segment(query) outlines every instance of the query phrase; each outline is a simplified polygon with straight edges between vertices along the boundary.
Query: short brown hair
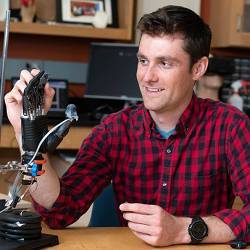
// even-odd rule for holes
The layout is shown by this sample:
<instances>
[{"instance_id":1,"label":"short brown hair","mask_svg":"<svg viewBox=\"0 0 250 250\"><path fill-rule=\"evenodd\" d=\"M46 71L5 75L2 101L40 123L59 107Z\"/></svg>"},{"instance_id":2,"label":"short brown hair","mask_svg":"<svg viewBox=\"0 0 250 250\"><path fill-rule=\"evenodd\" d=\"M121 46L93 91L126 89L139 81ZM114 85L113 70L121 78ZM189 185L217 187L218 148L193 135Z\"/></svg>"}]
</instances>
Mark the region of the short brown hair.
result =
<instances>
[{"instance_id":1,"label":"short brown hair","mask_svg":"<svg viewBox=\"0 0 250 250\"><path fill-rule=\"evenodd\" d=\"M141 31L141 35L145 33L154 36L154 35L158 36L164 34L168 35L172 35L178 33L184 36L184 49L190 56L191 62L191 66L204 56L208 57L210 49L211 39L211 31L208 25L203 21L201 17L191 10L185 7L169 5L159 9L156 11L149 14L145 14L140 20L137 26L137 28Z\"/></svg>"}]
</instances>

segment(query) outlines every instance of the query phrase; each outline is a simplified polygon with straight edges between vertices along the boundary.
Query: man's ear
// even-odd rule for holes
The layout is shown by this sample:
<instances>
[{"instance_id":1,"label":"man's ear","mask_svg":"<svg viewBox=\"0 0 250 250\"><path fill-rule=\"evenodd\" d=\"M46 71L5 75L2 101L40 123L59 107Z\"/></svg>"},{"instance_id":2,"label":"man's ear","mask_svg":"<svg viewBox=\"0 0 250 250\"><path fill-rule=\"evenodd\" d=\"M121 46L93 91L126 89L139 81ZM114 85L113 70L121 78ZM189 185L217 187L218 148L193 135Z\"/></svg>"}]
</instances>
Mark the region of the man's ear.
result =
<instances>
[{"instance_id":1,"label":"man's ear","mask_svg":"<svg viewBox=\"0 0 250 250\"><path fill-rule=\"evenodd\" d=\"M206 71L208 66L208 61L209 63L207 56L206 58L205 56L200 59L193 65L192 70L193 80L198 80L204 75Z\"/></svg>"}]
</instances>

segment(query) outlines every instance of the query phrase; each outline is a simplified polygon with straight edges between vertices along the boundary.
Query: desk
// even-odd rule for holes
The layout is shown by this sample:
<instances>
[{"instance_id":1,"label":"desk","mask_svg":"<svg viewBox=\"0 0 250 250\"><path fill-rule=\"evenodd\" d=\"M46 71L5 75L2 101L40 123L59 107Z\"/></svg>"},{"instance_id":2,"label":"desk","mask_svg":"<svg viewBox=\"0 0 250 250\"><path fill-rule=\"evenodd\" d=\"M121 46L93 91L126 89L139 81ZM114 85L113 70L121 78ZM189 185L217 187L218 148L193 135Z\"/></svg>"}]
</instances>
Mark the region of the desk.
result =
<instances>
[{"instance_id":1,"label":"desk","mask_svg":"<svg viewBox=\"0 0 250 250\"><path fill-rule=\"evenodd\" d=\"M144 242L139 239L127 228L76 228L60 230L52 230L45 227L43 231L45 233L55 234L58 235L60 244L46 249L48 250L52 249L69 250L78 250L82 249L89 250L145 250L149 249L154 250L160 249L148 245ZM203 245L194 246L188 245L179 245L160 248L161 250L165 249L170 250L223 250L228 250L232 248L228 245L224 244L205 244Z\"/></svg>"}]
</instances>

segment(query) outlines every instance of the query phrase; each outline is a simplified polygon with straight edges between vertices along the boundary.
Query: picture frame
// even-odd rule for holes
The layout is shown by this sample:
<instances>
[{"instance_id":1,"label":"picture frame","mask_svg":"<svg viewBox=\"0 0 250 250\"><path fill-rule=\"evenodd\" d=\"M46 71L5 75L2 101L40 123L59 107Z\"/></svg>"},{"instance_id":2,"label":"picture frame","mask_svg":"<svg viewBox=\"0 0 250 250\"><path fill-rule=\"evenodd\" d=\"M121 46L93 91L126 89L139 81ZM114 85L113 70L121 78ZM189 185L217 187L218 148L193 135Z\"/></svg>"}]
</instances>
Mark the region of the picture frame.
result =
<instances>
[{"instance_id":1,"label":"picture frame","mask_svg":"<svg viewBox=\"0 0 250 250\"><path fill-rule=\"evenodd\" d=\"M98 11L106 11L108 16L108 27L118 27L117 16L117 0L57 0L57 21L60 22L92 25L95 14Z\"/></svg>"},{"instance_id":2,"label":"picture frame","mask_svg":"<svg viewBox=\"0 0 250 250\"><path fill-rule=\"evenodd\" d=\"M6 17L6 12L9 8L9 0L1 0L0 3L0 21L4 21Z\"/></svg>"}]
</instances>

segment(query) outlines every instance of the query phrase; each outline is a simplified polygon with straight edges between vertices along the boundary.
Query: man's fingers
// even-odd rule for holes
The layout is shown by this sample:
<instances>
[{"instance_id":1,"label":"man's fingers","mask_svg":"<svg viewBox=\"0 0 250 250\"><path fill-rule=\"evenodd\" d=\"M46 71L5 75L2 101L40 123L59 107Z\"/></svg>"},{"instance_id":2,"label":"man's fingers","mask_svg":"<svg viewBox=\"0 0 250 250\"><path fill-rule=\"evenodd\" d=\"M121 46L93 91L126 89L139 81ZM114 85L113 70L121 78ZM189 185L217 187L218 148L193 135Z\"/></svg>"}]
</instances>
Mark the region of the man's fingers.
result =
<instances>
[{"instance_id":1,"label":"man's fingers","mask_svg":"<svg viewBox=\"0 0 250 250\"><path fill-rule=\"evenodd\" d=\"M154 236L159 235L160 231L159 233L159 228L158 228L151 226L143 224L131 222L128 222L128 227L132 230L136 232L148 235Z\"/></svg>"},{"instance_id":2,"label":"man's fingers","mask_svg":"<svg viewBox=\"0 0 250 250\"><path fill-rule=\"evenodd\" d=\"M35 76L41 71L39 69L32 69L30 73L33 75L31 76Z\"/></svg>"},{"instance_id":3,"label":"man's fingers","mask_svg":"<svg viewBox=\"0 0 250 250\"><path fill-rule=\"evenodd\" d=\"M27 84L33 79L34 75L33 75L27 70L22 70L20 74L20 80Z\"/></svg>"},{"instance_id":4,"label":"man's fingers","mask_svg":"<svg viewBox=\"0 0 250 250\"><path fill-rule=\"evenodd\" d=\"M51 87L50 87L49 83L46 83L44 90L45 91L45 95L50 98L53 99L55 92L55 90Z\"/></svg>"},{"instance_id":5,"label":"man's fingers","mask_svg":"<svg viewBox=\"0 0 250 250\"><path fill-rule=\"evenodd\" d=\"M20 80L26 83L27 85L34 77L35 76L41 71L38 69L32 69L30 73L28 70L22 70L20 74Z\"/></svg>"},{"instance_id":6,"label":"man's fingers","mask_svg":"<svg viewBox=\"0 0 250 250\"><path fill-rule=\"evenodd\" d=\"M143 234L151 235L152 232L150 228L152 227L146 225L134 223L132 222L128 222L128 227L133 231L138 233Z\"/></svg>"},{"instance_id":7,"label":"man's fingers","mask_svg":"<svg viewBox=\"0 0 250 250\"><path fill-rule=\"evenodd\" d=\"M21 103L22 101L24 90L26 87L27 86L23 81L19 80L15 83L15 84L13 88L10 92L5 95L5 102L8 103L12 103L14 102Z\"/></svg>"},{"instance_id":8,"label":"man's fingers","mask_svg":"<svg viewBox=\"0 0 250 250\"><path fill-rule=\"evenodd\" d=\"M22 97L23 99L21 91L17 88L13 88L11 92L7 93L5 96L5 102L8 103L21 103L22 101Z\"/></svg>"},{"instance_id":9,"label":"man's fingers","mask_svg":"<svg viewBox=\"0 0 250 250\"><path fill-rule=\"evenodd\" d=\"M52 102L55 92L55 90L54 89L50 87L48 83L46 83L44 91L45 91L45 95L44 104L45 113L47 113L47 112L51 106Z\"/></svg>"},{"instance_id":10,"label":"man's fingers","mask_svg":"<svg viewBox=\"0 0 250 250\"><path fill-rule=\"evenodd\" d=\"M156 246L157 245L155 239L155 237L147 234L137 232L132 230L133 234L145 242L153 246Z\"/></svg>"},{"instance_id":11,"label":"man's fingers","mask_svg":"<svg viewBox=\"0 0 250 250\"><path fill-rule=\"evenodd\" d=\"M157 209L159 209L159 207L155 205L151 205L138 203L124 203L119 206L119 207L122 212L132 212L144 214L153 214L157 212Z\"/></svg>"},{"instance_id":12,"label":"man's fingers","mask_svg":"<svg viewBox=\"0 0 250 250\"><path fill-rule=\"evenodd\" d=\"M128 212L124 212L123 215L124 219L128 220L126 221L131 221L131 222L143 224L147 225L151 225L154 221L153 220L153 216L152 219L150 215L148 215L135 213L133 212L134 213Z\"/></svg>"},{"instance_id":13,"label":"man's fingers","mask_svg":"<svg viewBox=\"0 0 250 250\"><path fill-rule=\"evenodd\" d=\"M12 90L17 90L21 93L19 94L22 94L23 96L24 90L27 86L25 82L21 80L18 80L15 84Z\"/></svg>"}]
</instances>

